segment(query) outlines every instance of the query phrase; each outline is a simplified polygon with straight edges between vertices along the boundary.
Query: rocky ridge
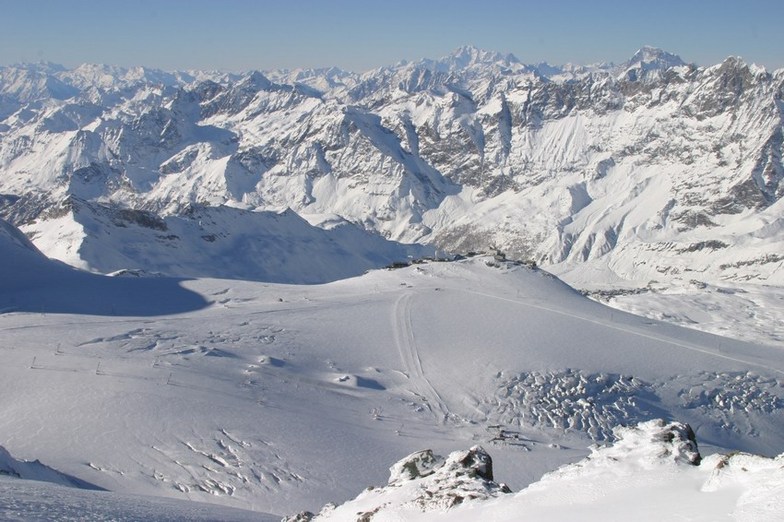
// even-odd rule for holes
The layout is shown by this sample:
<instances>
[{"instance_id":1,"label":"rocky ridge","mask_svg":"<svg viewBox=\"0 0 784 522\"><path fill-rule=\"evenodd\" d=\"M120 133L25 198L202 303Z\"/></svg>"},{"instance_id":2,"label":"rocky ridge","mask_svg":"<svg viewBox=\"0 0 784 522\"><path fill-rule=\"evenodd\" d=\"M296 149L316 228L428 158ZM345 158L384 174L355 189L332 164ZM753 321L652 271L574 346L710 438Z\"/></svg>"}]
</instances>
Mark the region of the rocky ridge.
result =
<instances>
[{"instance_id":1,"label":"rocky ridge","mask_svg":"<svg viewBox=\"0 0 784 522\"><path fill-rule=\"evenodd\" d=\"M782 456L771 458L741 453L717 454L703 458L698 449L695 435L689 425L656 419L633 426L616 428L617 441L611 445L594 447L589 457L546 474L538 481L513 495L507 488L494 482L487 472L491 458L480 447L453 453L444 461L428 451L412 454L392 466L389 484L381 488L369 488L354 499L339 506L329 504L317 514L306 512L283 519L287 522L315 520L356 521L417 519L422 520L515 520L544 517L565 520L574 516L574 508L579 505L585 510L580 516L593 520L635 513L645 520L653 520L672 516L690 519L713 518L724 520L773 520L780 514L781 504L776 497L782 483ZM721 491L723 496L719 506L713 494Z\"/></svg>"},{"instance_id":2,"label":"rocky ridge","mask_svg":"<svg viewBox=\"0 0 784 522\"><path fill-rule=\"evenodd\" d=\"M567 271L587 263L640 286L654 280L730 280L780 284L782 237L784 71L770 72L734 57L711 67L698 67L659 49L644 47L622 65L581 66L526 65L513 56L465 47L442 59L403 63L358 75L334 69L237 74L159 71L86 65L70 70L49 64L0 67L0 213L29 233L32 222L46 220L44 209L70 197L164 215L182 215L192 204L278 211L289 208L302 215L337 215L359 227L396 241L427 243L455 252L484 249L493 244L515 257L529 259Z\"/></svg>"}]
</instances>

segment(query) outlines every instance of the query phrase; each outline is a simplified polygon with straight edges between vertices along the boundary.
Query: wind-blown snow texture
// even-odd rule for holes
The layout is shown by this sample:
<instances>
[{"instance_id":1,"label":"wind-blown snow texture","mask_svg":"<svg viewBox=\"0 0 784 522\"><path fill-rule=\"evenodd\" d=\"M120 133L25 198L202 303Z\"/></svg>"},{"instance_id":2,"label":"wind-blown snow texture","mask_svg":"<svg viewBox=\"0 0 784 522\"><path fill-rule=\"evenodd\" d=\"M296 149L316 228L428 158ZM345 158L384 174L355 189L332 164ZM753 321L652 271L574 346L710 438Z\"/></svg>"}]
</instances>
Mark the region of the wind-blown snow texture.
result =
<instances>
[{"instance_id":1,"label":"wind-blown snow texture","mask_svg":"<svg viewBox=\"0 0 784 522\"><path fill-rule=\"evenodd\" d=\"M120 278L86 274L42 258L12 229L1 244L0 274L18 273L20 285L3 289L3 299L30 304L24 311L1 314L0 421L2 444L18 462L37 459L57 472L115 492L191 499L280 514L320 509L326 502L350 499L366 485L384 483L384 469L402 456L427 447L441 454L480 444L497 457L494 471L515 491L537 480L543 473L584 456L590 443L614 441L613 426L663 417L689 422L708 447L738 449L770 456L782 453L784 359L779 351L701 333L615 311L582 296L547 273L490 257L420 264L321 285L285 285L234 280L200 279L161 286L152 303L175 301L183 291L201 298L203 305L192 310L159 310L157 316L135 316L149 301L145 293L126 294L113 310L81 278L132 283L168 281L164 278ZM86 301L97 316L35 309L36 299L73 303L77 313ZM29 292L40 281L58 281L45 291ZM20 270L14 248L31 254Z\"/></svg>"},{"instance_id":2,"label":"wind-blown snow texture","mask_svg":"<svg viewBox=\"0 0 784 522\"><path fill-rule=\"evenodd\" d=\"M134 257L100 236L117 230L90 231L79 215L46 213L47 206L61 208L65 199L147 211L180 218L194 207L223 205L266 211L292 209L317 225L334 216L395 241L428 243L450 251L484 250L493 243L514 257L549 265L572 284L587 291L629 289L668 293L687 303L671 315L665 301L645 313L717 332L778 344L784 343L784 322L764 310L783 296L763 285L781 285L784 275L782 129L784 69L771 73L732 57L713 67L696 67L665 51L644 47L623 65L575 66L524 65L514 57L466 47L443 59L404 63L359 74L330 69L238 74L162 71L86 65L70 70L48 64L0 67L0 187L2 216L24 229L48 255L98 272L140 267L174 276L199 275L268 279L272 267L255 264L207 272L203 256L193 256L207 236L222 237L226 229L182 237L172 243L160 238ZM760 316L730 313L715 319L714 306L692 291L696 285L742 285L751 308L762 309ZM616 292L613 305L640 312L639 303ZM366 260L344 262L356 276L369 266ZM316 273L314 281L330 281L343 273ZM205 255L223 255L222 245L206 245ZM298 277L279 272L278 281L303 282ZM257 240L244 234L225 243ZM385 256L379 267L401 256ZM737 328L721 330L730 320Z\"/></svg>"},{"instance_id":3,"label":"wind-blown snow texture","mask_svg":"<svg viewBox=\"0 0 784 522\"><path fill-rule=\"evenodd\" d=\"M737 449L770 457L782 453L784 357L766 344L784 343L782 275L782 108L784 71L770 73L735 58L701 69L660 50L644 48L622 66L528 66L511 57L464 47L445 59L402 64L356 75L333 69L242 74L180 73L86 65L72 70L46 64L0 68L0 215L0 398L0 443L9 462L39 461L54 474L118 492L205 501L283 515L350 499L368 484L384 484L387 465L425 447L443 455L480 444L497 457L494 471L517 492L557 467L586 456L588 444L619 442L615 427L660 419L687 421L708 449ZM493 243L513 258L537 261L592 296L650 317L645 319L597 304L533 265L481 257L360 274L372 268L441 251L483 250ZM736 518L754 518L756 505L782 511L764 492L779 489L778 462L749 456L764 486L736 503ZM30 511L59 486L3 479L0 494L16 500L28 489ZM534 502L545 516L575 516L552 489ZM646 476L640 492L672 497L666 467ZM611 451L606 474L622 490L637 464L615 468ZM731 473L714 482L717 491L758 484ZM743 341L678 328L672 322L699 326ZM91 492L72 501L107 505ZM498 518L516 512L516 504L499 504Z\"/></svg>"}]
</instances>

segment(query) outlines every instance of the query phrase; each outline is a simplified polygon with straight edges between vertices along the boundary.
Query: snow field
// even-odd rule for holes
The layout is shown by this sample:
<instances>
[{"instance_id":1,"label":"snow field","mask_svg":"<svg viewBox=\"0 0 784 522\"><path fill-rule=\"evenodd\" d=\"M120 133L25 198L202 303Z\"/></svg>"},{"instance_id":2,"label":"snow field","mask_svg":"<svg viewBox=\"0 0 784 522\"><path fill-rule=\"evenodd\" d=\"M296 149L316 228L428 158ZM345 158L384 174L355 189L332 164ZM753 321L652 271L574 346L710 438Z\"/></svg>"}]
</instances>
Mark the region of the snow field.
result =
<instances>
[{"instance_id":1,"label":"snow field","mask_svg":"<svg viewBox=\"0 0 784 522\"><path fill-rule=\"evenodd\" d=\"M38 459L59 471L112 491L205 501L284 515L352 497L366 485L383 483L385 468L401 456L426 447L442 453L483 443L497 458L496 471L515 491L537 480L545 472L583 456L592 440L611 439L610 425L666 417L688 420L706 444L774 455L780 452L782 361L779 354L763 347L724 339L717 349L716 337L628 315L592 302L544 272L483 257L463 261L419 264L396 270L383 270L325 285L297 286L212 279L183 281L175 288L198 295L206 304L195 310L147 317L19 312L0 315L3 361L1 426L4 446L18 459ZM71 270L60 287L52 284L49 293L66 287L73 302L90 299L89 288L66 284L69 277L82 277ZM130 286L168 278L121 278Z\"/></svg>"}]
</instances>

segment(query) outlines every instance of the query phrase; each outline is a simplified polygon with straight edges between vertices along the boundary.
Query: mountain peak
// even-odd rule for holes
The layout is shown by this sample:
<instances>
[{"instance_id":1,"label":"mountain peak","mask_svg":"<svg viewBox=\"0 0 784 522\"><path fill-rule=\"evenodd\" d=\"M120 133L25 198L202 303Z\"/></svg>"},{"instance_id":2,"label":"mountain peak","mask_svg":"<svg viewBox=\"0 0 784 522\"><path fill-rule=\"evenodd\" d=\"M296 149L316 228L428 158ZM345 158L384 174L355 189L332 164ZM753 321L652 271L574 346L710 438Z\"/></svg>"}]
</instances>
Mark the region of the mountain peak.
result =
<instances>
[{"instance_id":1,"label":"mountain peak","mask_svg":"<svg viewBox=\"0 0 784 522\"><path fill-rule=\"evenodd\" d=\"M249 72L241 81L242 85L248 86L257 91L260 90L265 90L269 89L272 83L262 72L255 70Z\"/></svg>"},{"instance_id":2,"label":"mountain peak","mask_svg":"<svg viewBox=\"0 0 784 522\"><path fill-rule=\"evenodd\" d=\"M664 69L677 66L687 65L679 56L656 47L646 45L637 50L633 56L623 65L627 68L637 65L643 66L647 69L654 68Z\"/></svg>"},{"instance_id":3,"label":"mountain peak","mask_svg":"<svg viewBox=\"0 0 784 522\"><path fill-rule=\"evenodd\" d=\"M668 52L656 47L650 46L643 46L627 61L620 65L617 70L620 72L619 78L624 78L631 81L639 81L659 77L665 71L671 68L687 65L678 55L676 55Z\"/></svg>"},{"instance_id":4,"label":"mountain peak","mask_svg":"<svg viewBox=\"0 0 784 522\"><path fill-rule=\"evenodd\" d=\"M47 74L53 74L65 71L66 69L64 66L53 62L41 60L37 62L16 64L11 67L23 69L38 73Z\"/></svg>"},{"instance_id":5,"label":"mountain peak","mask_svg":"<svg viewBox=\"0 0 784 522\"><path fill-rule=\"evenodd\" d=\"M480 64L502 63L508 65L521 62L512 54L503 54L498 52L481 49L472 45L465 45L457 48L449 55L438 61L447 64L453 68L461 69Z\"/></svg>"}]
</instances>

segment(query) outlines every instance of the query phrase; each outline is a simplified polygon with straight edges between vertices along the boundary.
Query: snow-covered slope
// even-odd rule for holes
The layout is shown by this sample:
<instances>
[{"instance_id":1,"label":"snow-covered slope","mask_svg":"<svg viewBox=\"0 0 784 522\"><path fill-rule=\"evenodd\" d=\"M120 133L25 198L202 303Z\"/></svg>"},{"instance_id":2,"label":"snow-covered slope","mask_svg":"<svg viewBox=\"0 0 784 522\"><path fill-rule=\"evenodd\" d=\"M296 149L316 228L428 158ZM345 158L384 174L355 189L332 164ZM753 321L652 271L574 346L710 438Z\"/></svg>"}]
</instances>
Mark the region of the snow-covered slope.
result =
<instances>
[{"instance_id":1,"label":"snow-covered slope","mask_svg":"<svg viewBox=\"0 0 784 522\"><path fill-rule=\"evenodd\" d=\"M512 495L492 481L492 468L488 479L486 471L490 458L481 448L453 453L446 462L431 458L430 468L401 478L395 471L401 466L418 471L416 453L393 466L388 487L371 488L352 501L338 507L328 506L311 520L373 520L379 522L389 520L509 521L528 520L584 521L629 520L737 520L778 521L784 512L784 454L774 459L739 453L701 458L691 428L686 425L655 420L634 427L617 429L618 442L606 447L595 447L586 459L548 474L519 493ZM480 466L473 457L477 455L483 458Z\"/></svg>"},{"instance_id":2,"label":"snow-covered slope","mask_svg":"<svg viewBox=\"0 0 784 522\"><path fill-rule=\"evenodd\" d=\"M63 474L38 461L20 461L12 456L0 445L0 520L56 520L61 521L74 520L87 521L91 520L140 521L148 520L167 521L240 521L251 520L258 521L279 520L280 517L267 516L263 513L233 509L210 504L171 499L125 495L100 490L85 482Z\"/></svg>"},{"instance_id":3,"label":"snow-covered slope","mask_svg":"<svg viewBox=\"0 0 784 522\"><path fill-rule=\"evenodd\" d=\"M784 343L781 307L784 70L771 73L732 57L713 67L695 67L664 51L644 47L623 65L571 66L526 65L513 57L466 47L443 59L404 63L359 74L327 70L237 74L159 71L86 65L70 71L51 64L0 67L0 215L32 237L35 247L13 226L0 221L0 443L18 463L39 459L57 473L124 494L170 496L284 514L351 499L367 484L384 484L387 464L426 447L443 454L480 444L497 457L494 471L515 491L535 482L546 472L587 455L589 443L616 441L615 427L664 418L688 422L707 449L735 449L772 456L782 453L784 357L768 345ZM484 250L494 244L513 258L535 261L591 295L655 319L644 319L604 307L531 265L480 257L362 274L365 270L439 249L454 251ZM682 329L656 319L700 326L747 342ZM673 472L693 487L708 487L701 472ZM81 268L128 277L110 277L75 269L40 253ZM545 493L530 502L553 502L544 480ZM567 485L583 479L571 472L562 474ZM760 478L775 490L779 483L764 472ZM770 461L754 460L753 469L767 469Z\"/></svg>"},{"instance_id":4,"label":"snow-covered slope","mask_svg":"<svg viewBox=\"0 0 784 522\"><path fill-rule=\"evenodd\" d=\"M683 274L683 258L693 272L739 279L769 279L781 235L776 204L782 195L781 88L784 77L730 57L717 67L697 68L664 51L645 47L620 67L607 66L568 80L555 81L512 57L463 47L450 57L382 68L357 77L331 70L273 74L279 84L256 72L238 77L213 77L86 66L70 71L26 67L3 69L4 90L17 109L3 120L0 191L25 198L16 203L16 212L28 216L40 210L41 201L29 196L45 194L55 202L69 193L85 199L109 199L137 208L178 212L192 203L229 204L265 209L289 207L297 211L336 214L395 239L429 241L454 250L482 249L493 243L517 255L548 263L575 263L601 258L622 278L643 280ZM31 77L60 82L72 89L65 94L38 86Z\"/></svg>"},{"instance_id":5,"label":"snow-covered slope","mask_svg":"<svg viewBox=\"0 0 784 522\"><path fill-rule=\"evenodd\" d=\"M706 447L739 449L771 456L782 453L782 353L628 315L589 300L541 270L485 257L378 271L324 285L297 286L215 279L172 282L164 278L112 278L83 273L97 281L159 284L151 308L175 301L182 291L200 298L202 305L193 310L158 311L158 316L135 317L141 300L124 289L111 295L118 299L113 315L78 315L35 310L1 314L0 443L18 460L38 459L62 473L112 491L207 501L279 514L318 509L329 501L344 502L367 485L385 483L388 464L425 447L442 454L480 444L496 457L495 472L514 492L539 479L545 472L585 456L591 443L615 440L612 427L663 417L689 421ZM93 287L73 283L47 288L49 302L93 303L92 309L105 309ZM22 288L10 299L28 296Z\"/></svg>"},{"instance_id":6,"label":"snow-covered slope","mask_svg":"<svg viewBox=\"0 0 784 522\"><path fill-rule=\"evenodd\" d=\"M154 213L92 203L71 196L59 205L48 209L44 217L23 227L24 231L51 256L77 267L98 272L179 277L213 277L299 284L321 283L359 275L371 269L432 255L434 250L425 246L400 244L360 229L336 216L310 216L319 226L314 226L289 209L283 212L253 212L224 206L216 207L191 206L178 215L161 218Z\"/></svg>"},{"instance_id":7,"label":"snow-covered slope","mask_svg":"<svg viewBox=\"0 0 784 522\"><path fill-rule=\"evenodd\" d=\"M201 296L182 287L181 280L167 277L148 279L113 278L84 272L59 262L48 259L35 248L19 230L0 219L0 311L4 313L13 312L54 313L151 316L197 310L207 305L207 301Z\"/></svg>"},{"instance_id":8,"label":"snow-covered slope","mask_svg":"<svg viewBox=\"0 0 784 522\"><path fill-rule=\"evenodd\" d=\"M0 520L49 521L78 521L82 522L103 521L143 522L153 520L161 522L180 522L184 521L201 522L277 522L281 518L276 516L204 503L156 497L146 497L102 491L92 491L70 488L45 482L8 478L0 474Z\"/></svg>"},{"instance_id":9,"label":"snow-covered slope","mask_svg":"<svg viewBox=\"0 0 784 522\"><path fill-rule=\"evenodd\" d=\"M4 448L0 445L0 476L8 476L26 480L32 480L42 482L47 482L69 487L74 487L82 489L96 489L89 484L59 472L49 467L37 460L30 462L17 460Z\"/></svg>"},{"instance_id":10,"label":"snow-covered slope","mask_svg":"<svg viewBox=\"0 0 784 522\"><path fill-rule=\"evenodd\" d=\"M622 65L572 66L525 65L514 57L464 46L443 59L402 63L356 75L332 69L223 74L206 72L168 72L87 65L71 70L48 64L0 67L0 213L19 227L45 219L44 211L72 196L88 201L177 216L193 207L227 205L245 209L336 216L394 241L427 243L455 252L499 247L517 259L532 259L549 266L574 285L587 290L649 287L682 292L695 284L782 285L782 142L783 71L769 72L734 57L711 67L696 67L665 51L645 46ZM50 234L38 247L61 259L58 243L74 245L68 262L98 267L68 228L62 237ZM184 267L182 273L204 273L202 269ZM781 343L776 335L765 341Z\"/></svg>"}]
</instances>

